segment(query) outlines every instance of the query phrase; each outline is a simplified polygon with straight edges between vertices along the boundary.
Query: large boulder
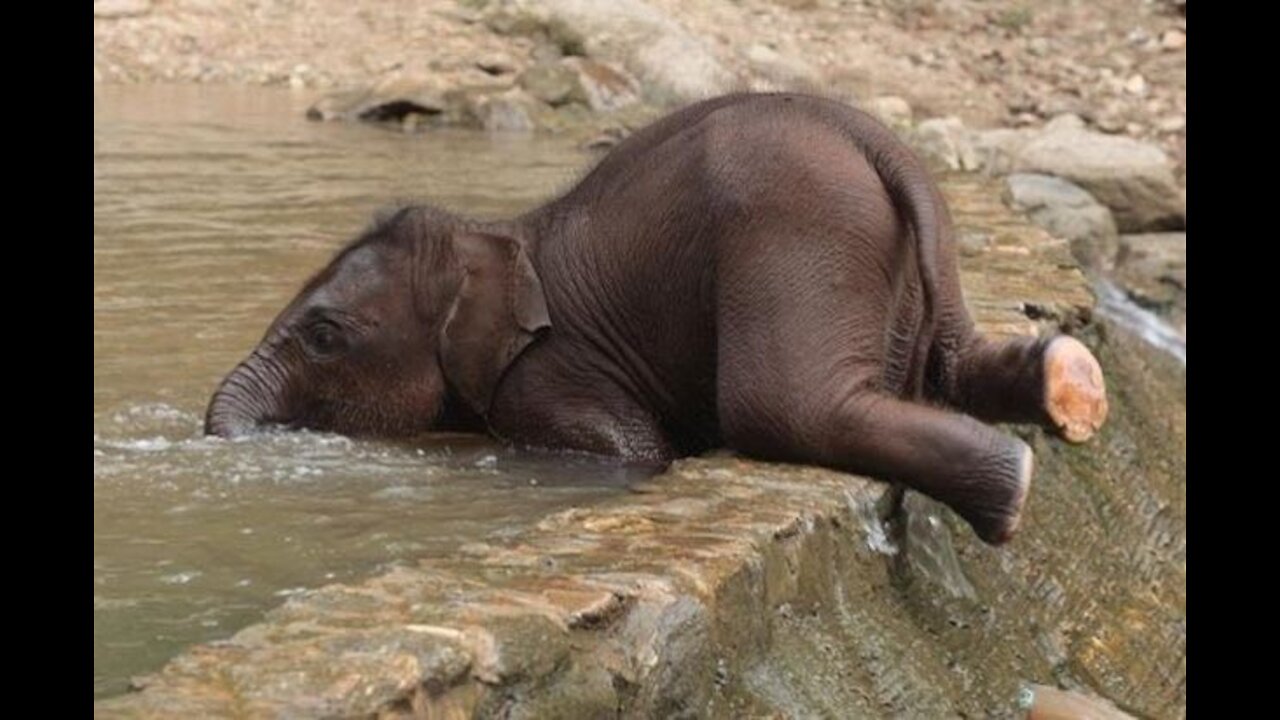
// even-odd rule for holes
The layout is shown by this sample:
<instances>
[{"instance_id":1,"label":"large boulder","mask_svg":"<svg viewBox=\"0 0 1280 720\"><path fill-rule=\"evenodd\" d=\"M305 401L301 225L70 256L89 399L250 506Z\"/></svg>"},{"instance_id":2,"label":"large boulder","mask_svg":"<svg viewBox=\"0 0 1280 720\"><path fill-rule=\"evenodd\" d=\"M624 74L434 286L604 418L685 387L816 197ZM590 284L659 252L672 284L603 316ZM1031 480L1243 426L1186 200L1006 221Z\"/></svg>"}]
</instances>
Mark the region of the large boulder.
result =
<instances>
[{"instance_id":1,"label":"large boulder","mask_svg":"<svg viewBox=\"0 0 1280 720\"><path fill-rule=\"evenodd\" d=\"M634 104L639 101L640 86L636 79L624 70L611 64L580 57L570 57L561 61L576 72L576 84L574 98L596 111L614 111Z\"/></svg>"},{"instance_id":2,"label":"large boulder","mask_svg":"<svg viewBox=\"0 0 1280 720\"><path fill-rule=\"evenodd\" d=\"M1064 179L1047 175L1018 173L1006 177L1005 200L1013 208L1028 215L1031 220L1054 235L1071 241L1073 254L1083 263L1089 266L1102 268L1109 267L1114 260L1118 247L1116 225L1110 210L1078 186Z\"/></svg>"},{"instance_id":3,"label":"large boulder","mask_svg":"<svg viewBox=\"0 0 1280 720\"><path fill-rule=\"evenodd\" d=\"M499 0L486 7L486 23L497 32L542 37L559 46L565 53L618 62L641 82L647 100L660 104L689 102L725 92L739 81L711 51L705 43L670 17L640 0L616 0L601 2L590 0Z\"/></svg>"},{"instance_id":4,"label":"large boulder","mask_svg":"<svg viewBox=\"0 0 1280 720\"><path fill-rule=\"evenodd\" d=\"M1007 136L1013 158L1010 169L1015 172L1047 174L1065 178L1080 186L1112 211L1118 228L1122 232L1185 229L1186 216L1185 199L1174 177L1171 163L1165 153L1155 146L1128 138L1089 131L1077 120L1056 120L1040 132L1030 136Z\"/></svg>"},{"instance_id":5,"label":"large boulder","mask_svg":"<svg viewBox=\"0 0 1280 720\"><path fill-rule=\"evenodd\" d=\"M519 78L519 84L533 96L555 108L573 102L580 103L596 111L613 111L636 103L639 99L639 83L625 71L611 64L576 56L537 64L525 71Z\"/></svg>"},{"instance_id":6,"label":"large boulder","mask_svg":"<svg viewBox=\"0 0 1280 720\"><path fill-rule=\"evenodd\" d=\"M576 74L573 69L558 62L542 62L534 65L519 76L518 83L524 90L537 99L554 107L569 103L576 87Z\"/></svg>"},{"instance_id":7,"label":"large boulder","mask_svg":"<svg viewBox=\"0 0 1280 720\"><path fill-rule=\"evenodd\" d=\"M388 76L369 87L332 93L316 101L307 111L307 117L312 120L327 121L337 120L400 121L410 115L433 117L447 114L453 104L446 85L436 76L429 74L397 73ZM494 81L495 88L510 82Z\"/></svg>"},{"instance_id":8,"label":"large boulder","mask_svg":"<svg viewBox=\"0 0 1280 720\"><path fill-rule=\"evenodd\" d=\"M997 128L976 131L974 138L974 143L981 165L985 172L991 175L1004 175L1012 172L1022 148L1030 142L1035 132L1028 129Z\"/></svg>"}]
</instances>

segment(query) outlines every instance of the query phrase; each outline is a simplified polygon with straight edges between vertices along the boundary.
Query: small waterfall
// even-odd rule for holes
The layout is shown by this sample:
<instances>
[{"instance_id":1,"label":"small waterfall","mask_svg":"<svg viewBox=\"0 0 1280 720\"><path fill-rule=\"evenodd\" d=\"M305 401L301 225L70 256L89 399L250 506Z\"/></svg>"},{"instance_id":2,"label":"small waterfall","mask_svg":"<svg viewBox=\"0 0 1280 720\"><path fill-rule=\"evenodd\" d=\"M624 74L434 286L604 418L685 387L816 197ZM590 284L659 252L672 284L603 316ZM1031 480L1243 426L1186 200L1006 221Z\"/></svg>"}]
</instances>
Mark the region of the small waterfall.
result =
<instances>
[{"instance_id":1,"label":"small waterfall","mask_svg":"<svg viewBox=\"0 0 1280 720\"><path fill-rule=\"evenodd\" d=\"M1185 366L1186 362L1186 340L1178 331L1160 317L1133 302L1124 291L1106 279L1098 279L1093 285L1098 298L1097 311L1103 316L1140 337L1153 346L1174 356Z\"/></svg>"}]
</instances>

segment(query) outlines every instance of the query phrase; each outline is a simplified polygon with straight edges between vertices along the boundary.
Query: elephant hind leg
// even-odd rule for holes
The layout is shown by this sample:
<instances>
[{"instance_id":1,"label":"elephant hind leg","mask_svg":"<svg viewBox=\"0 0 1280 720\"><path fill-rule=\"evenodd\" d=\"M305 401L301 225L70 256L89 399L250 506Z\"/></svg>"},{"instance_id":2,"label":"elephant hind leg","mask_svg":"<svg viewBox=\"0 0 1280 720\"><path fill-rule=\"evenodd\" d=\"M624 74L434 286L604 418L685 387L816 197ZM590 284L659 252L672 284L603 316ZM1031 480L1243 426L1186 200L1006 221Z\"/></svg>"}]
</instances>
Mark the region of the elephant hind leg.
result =
<instances>
[{"instance_id":1,"label":"elephant hind leg","mask_svg":"<svg viewBox=\"0 0 1280 720\"><path fill-rule=\"evenodd\" d=\"M1004 543L1017 530L1030 485L1033 455L1025 443L967 415L901 399L902 389L886 383L885 365L894 361L886 346L886 321L894 304L893 289L870 261L895 247L895 228L883 227L881 235L869 235L870 222L843 237L824 234L821 227L751 242L749 237L733 247L743 251L721 257L717 301L717 411L722 439L733 449L764 459L814 464L901 483L951 506L988 543Z\"/></svg>"},{"instance_id":2,"label":"elephant hind leg","mask_svg":"<svg viewBox=\"0 0 1280 720\"><path fill-rule=\"evenodd\" d=\"M974 333L960 348L943 389L943 400L958 409L991 422L1021 422L1036 423L1056 432L1070 442L1085 442L1101 427L1108 413L1105 383L1100 366L1090 351L1076 339L1063 335L1040 338L1015 338L997 341Z\"/></svg>"},{"instance_id":3,"label":"elephant hind leg","mask_svg":"<svg viewBox=\"0 0 1280 720\"><path fill-rule=\"evenodd\" d=\"M1018 529L1031 482L1033 455L1027 444L971 417L903 400L866 389L837 402L838 393L825 393L829 401L818 405L811 399L801 406L787 408L785 399L757 392L722 405L722 425L727 442L741 451L772 459L808 462L900 483L943 502L965 519L984 542L997 545L1010 539Z\"/></svg>"}]
</instances>

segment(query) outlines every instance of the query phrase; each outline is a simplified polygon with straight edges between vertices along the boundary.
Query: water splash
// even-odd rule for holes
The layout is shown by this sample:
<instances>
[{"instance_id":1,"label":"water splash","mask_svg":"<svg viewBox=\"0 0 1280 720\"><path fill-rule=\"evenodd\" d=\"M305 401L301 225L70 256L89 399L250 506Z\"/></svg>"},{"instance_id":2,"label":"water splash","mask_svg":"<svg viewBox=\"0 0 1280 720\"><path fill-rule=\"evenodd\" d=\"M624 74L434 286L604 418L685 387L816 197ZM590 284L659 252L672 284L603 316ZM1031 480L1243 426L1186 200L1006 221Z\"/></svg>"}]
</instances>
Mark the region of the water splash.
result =
<instances>
[{"instance_id":1,"label":"water splash","mask_svg":"<svg viewBox=\"0 0 1280 720\"><path fill-rule=\"evenodd\" d=\"M845 491L846 500L852 514L860 520L866 534L867 547L876 553L891 556L898 554L898 548L892 541L886 528L877 511L874 501L861 500L851 491Z\"/></svg>"},{"instance_id":2,"label":"water splash","mask_svg":"<svg viewBox=\"0 0 1280 720\"><path fill-rule=\"evenodd\" d=\"M1153 346L1175 357L1185 366L1186 362L1186 338L1160 317L1133 302L1124 291L1108 280L1100 279L1095 282L1094 288L1098 298L1097 310L1099 314L1125 329L1135 334Z\"/></svg>"}]
</instances>

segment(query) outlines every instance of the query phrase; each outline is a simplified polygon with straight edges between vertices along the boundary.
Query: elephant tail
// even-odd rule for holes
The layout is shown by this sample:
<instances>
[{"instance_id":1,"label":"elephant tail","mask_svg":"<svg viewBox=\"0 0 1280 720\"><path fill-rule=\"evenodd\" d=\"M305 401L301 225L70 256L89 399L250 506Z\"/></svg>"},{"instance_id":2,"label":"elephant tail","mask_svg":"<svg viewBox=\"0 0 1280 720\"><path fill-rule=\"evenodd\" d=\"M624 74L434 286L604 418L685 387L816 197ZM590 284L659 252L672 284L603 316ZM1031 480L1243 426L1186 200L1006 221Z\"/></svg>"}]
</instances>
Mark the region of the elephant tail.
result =
<instances>
[{"instance_id":1,"label":"elephant tail","mask_svg":"<svg viewBox=\"0 0 1280 720\"><path fill-rule=\"evenodd\" d=\"M876 171L898 210L910 228L916 243L917 266L923 295L921 327L911 361L912 371L908 377L915 378L917 395L921 390L937 324L939 294L937 290L939 273L937 268L939 251L948 223L945 206L932 177L919 159L886 127L866 114L858 112L852 129L854 142Z\"/></svg>"}]
</instances>

